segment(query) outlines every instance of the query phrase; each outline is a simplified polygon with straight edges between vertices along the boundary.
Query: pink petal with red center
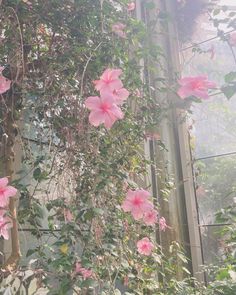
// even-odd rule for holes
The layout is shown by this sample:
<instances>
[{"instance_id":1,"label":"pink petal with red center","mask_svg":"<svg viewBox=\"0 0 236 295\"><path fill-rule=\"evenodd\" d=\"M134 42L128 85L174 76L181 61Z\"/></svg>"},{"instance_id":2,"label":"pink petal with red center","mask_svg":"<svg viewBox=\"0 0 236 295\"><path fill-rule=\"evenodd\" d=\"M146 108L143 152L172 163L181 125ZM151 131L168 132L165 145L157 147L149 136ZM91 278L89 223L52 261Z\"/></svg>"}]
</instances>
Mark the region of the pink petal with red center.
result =
<instances>
[{"instance_id":1,"label":"pink petal with red center","mask_svg":"<svg viewBox=\"0 0 236 295\"><path fill-rule=\"evenodd\" d=\"M149 210L151 211L147 211L144 215L143 219L145 224L148 225L152 226L156 224L158 219L157 218L158 212L155 210Z\"/></svg>"},{"instance_id":2,"label":"pink petal with red center","mask_svg":"<svg viewBox=\"0 0 236 295\"><path fill-rule=\"evenodd\" d=\"M154 248L154 246L152 242L146 237L142 239L137 242L137 249L140 254L148 256L151 255L152 251Z\"/></svg>"}]
</instances>

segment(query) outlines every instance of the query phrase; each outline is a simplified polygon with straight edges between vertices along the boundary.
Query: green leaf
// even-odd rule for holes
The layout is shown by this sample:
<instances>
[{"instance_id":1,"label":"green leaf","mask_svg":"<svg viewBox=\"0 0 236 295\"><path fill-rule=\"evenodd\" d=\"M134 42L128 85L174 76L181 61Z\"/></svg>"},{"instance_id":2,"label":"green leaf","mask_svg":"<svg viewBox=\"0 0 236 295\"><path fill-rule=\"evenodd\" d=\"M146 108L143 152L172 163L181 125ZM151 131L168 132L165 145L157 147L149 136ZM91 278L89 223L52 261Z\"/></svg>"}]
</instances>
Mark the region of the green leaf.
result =
<instances>
[{"instance_id":1,"label":"green leaf","mask_svg":"<svg viewBox=\"0 0 236 295\"><path fill-rule=\"evenodd\" d=\"M224 78L225 82L228 83L233 81L236 80L236 72L231 72L227 74L226 74Z\"/></svg>"},{"instance_id":2,"label":"green leaf","mask_svg":"<svg viewBox=\"0 0 236 295\"><path fill-rule=\"evenodd\" d=\"M26 257L28 257L35 253L36 251L36 249L29 249L26 254Z\"/></svg>"},{"instance_id":3,"label":"green leaf","mask_svg":"<svg viewBox=\"0 0 236 295\"><path fill-rule=\"evenodd\" d=\"M43 171L39 168L41 167L38 167L34 170L33 175L34 179L40 182L43 180L46 180L48 176L48 173L45 171Z\"/></svg>"},{"instance_id":4,"label":"green leaf","mask_svg":"<svg viewBox=\"0 0 236 295\"><path fill-rule=\"evenodd\" d=\"M221 271L217 274L216 279L219 280L223 280L230 277L228 271L228 269L221 269Z\"/></svg>"},{"instance_id":5,"label":"green leaf","mask_svg":"<svg viewBox=\"0 0 236 295\"><path fill-rule=\"evenodd\" d=\"M41 173L41 169L38 167L34 170L33 175L34 179L38 181L40 178Z\"/></svg>"},{"instance_id":6,"label":"green leaf","mask_svg":"<svg viewBox=\"0 0 236 295\"><path fill-rule=\"evenodd\" d=\"M234 95L236 92L236 83L233 85L223 86L221 89L222 93L223 92L227 99L229 99L234 96Z\"/></svg>"}]
</instances>

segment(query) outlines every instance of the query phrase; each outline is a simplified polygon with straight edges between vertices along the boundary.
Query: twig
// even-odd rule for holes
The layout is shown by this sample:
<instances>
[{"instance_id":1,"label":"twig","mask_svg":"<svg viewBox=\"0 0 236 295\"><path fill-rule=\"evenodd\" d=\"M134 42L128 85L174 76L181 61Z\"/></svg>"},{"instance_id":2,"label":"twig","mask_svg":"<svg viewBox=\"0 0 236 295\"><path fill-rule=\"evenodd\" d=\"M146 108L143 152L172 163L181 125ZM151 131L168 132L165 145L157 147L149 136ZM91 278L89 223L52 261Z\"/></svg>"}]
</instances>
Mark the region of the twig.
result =
<instances>
[{"instance_id":1,"label":"twig","mask_svg":"<svg viewBox=\"0 0 236 295\"><path fill-rule=\"evenodd\" d=\"M82 74L81 81L81 86L80 95L82 98L83 94L83 83L86 70L90 61L91 61L92 57L97 50L101 45L103 42L100 42L93 51L90 55L86 63Z\"/></svg>"}]
</instances>

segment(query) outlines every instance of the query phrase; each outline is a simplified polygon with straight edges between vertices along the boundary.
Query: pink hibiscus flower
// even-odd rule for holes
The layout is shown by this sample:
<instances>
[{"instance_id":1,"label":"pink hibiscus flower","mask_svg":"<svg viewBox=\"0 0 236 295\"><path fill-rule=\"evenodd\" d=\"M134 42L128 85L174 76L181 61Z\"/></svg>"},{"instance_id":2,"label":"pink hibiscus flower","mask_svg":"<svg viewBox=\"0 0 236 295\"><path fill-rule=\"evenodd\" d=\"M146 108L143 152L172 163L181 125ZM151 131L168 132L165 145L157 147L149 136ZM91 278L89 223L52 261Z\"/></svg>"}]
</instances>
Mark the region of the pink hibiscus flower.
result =
<instances>
[{"instance_id":1,"label":"pink hibiscus flower","mask_svg":"<svg viewBox=\"0 0 236 295\"><path fill-rule=\"evenodd\" d=\"M10 80L6 78L2 75L2 71L5 69L2 67L0 67L0 94L2 94L6 92L6 91L10 89L11 80Z\"/></svg>"},{"instance_id":2,"label":"pink hibiscus flower","mask_svg":"<svg viewBox=\"0 0 236 295\"><path fill-rule=\"evenodd\" d=\"M142 239L137 242L137 249L140 254L148 256L151 255L153 248L154 250L154 246L153 243L149 240L150 239L146 237Z\"/></svg>"},{"instance_id":3,"label":"pink hibiscus flower","mask_svg":"<svg viewBox=\"0 0 236 295\"><path fill-rule=\"evenodd\" d=\"M153 209L153 204L147 199L150 197L150 193L148 191L142 190L134 190L136 191L129 190L125 199L121 207L126 212L131 212L132 215L135 220L138 220L142 218L145 213Z\"/></svg>"},{"instance_id":4,"label":"pink hibiscus flower","mask_svg":"<svg viewBox=\"0 0 236 295\"><path fill-rule=\"evenodd\" d=\"M166 219L163 217L162 216L159 220L159 227L161 231L165 231L166 229L166 228L170 227L166 224Z\"/></svg>"},{"instance_id":5,"label":"pink hibiscus flower","mask_svg":"<svg viewBox=\"0 0 236 295\"><path fill-rule=\"evenodd\" d=\"M120 69L106 69L100 78L100 80L96 80L93 82L95 85L95 89L98 91L108 92L112 92L116 89L118 89L122 88L123 85L119 78L119 77L122 73L122 70Z\"/></svg>"},{"instance_id":6,"label":"pink hibiscus flower","mask_svg":"<svg viewBox=\"0 0 236 295\"><path fill-rule=\"evenodd\" d=\"M133 11L135 8L135 2L132 2L128 3L127 11L128 10L129 11Z\"/></svg>"},{"instance_id":7,"label":"pink hibiscus flower","mask_svg":"<svg viewBox=\"0 0 236 295\"><path fill-rule=\"evenodd\" d=\"M234 32L230 34L229 43L231 46L235 47L236 45L236 32Z\"/></svg>"},{"instance_id":8,"label":"pink hibiscus flower","mask_svg":"<svg viewBox=\"0 0 236 295\"><path fill-rule=\"evenodd\" d=\"M115 103L119 105L123 104L123 103L129 96L129 92L128 90L124 88L122 88L118 89L116 91L116 88L113 92L113 94L115 101Z\"/></svg>"},{"instance_id":9,"label":"pink hibiscus flower","mask_svg":"<svg viewBox=\"0 0 236 295\"><path fill-rule=\"evenodd\" d=\"M8 240L9 238L9 231L8 231L12 226L12 222L10 218L8 217L0 216L0 238L1 236L5 239Z\"/></svg>"},{"instance_id":10,"label":"pink hibiscus flower","mask_svg":"<svg viewBox=\"0 0 236 295\"><path fill-rule=\"evenodd\" d=\"M17 191L14 187L10 186L8 186L8 178L6 177L2 178L0 178L0 207L4 208L4 207L8 206L9 201L9 197L12 197L16 195Z\"/></svg>"},{"instance_id":11,"label":"pink hibiscus flower","mask_svg":"<svg viewBox=\"0 0 236 295\"><path fill-rule=\"evenodd\" d=\"M143 219L145 224L148 225L152 226L156 224L154 223L157 223L157 219L158 213L157 211L153 209L154 210L147 211L149 212L144 213Z\"/></svg>"},{"instance_id":12,"label":"pink hibiscus flower","mask_svg":"<svg viewBox=\"0 0 236 295\"><path fill-rule=\"evenodd\" d=\"M117 35L122 38L126 38L127 37L125 32L124 31L124 30L126 27L127 26L121 23L115 23L117 24L113 24L112 27L112 31Z\"/></svg>"},{"instance_id":13,"label":"pink hibiscus flower","mask_svg":"<svg viewBox=\"0 0 236 295\"><path fill-rule=\"evenodd\" d=\"M207 76L201 75L203 76L187 77L183 78L179 80L180 87L177 93L183 100L187 97L192 96L198 97L204 99L208 99L209 97L208 93L208 89L215 88L216 88L216 83L212 82L208 80Z\"/></svg>"},{"instance_id":14,"label":"pink hibiscus flower","mask_svg":"<svg viewBox=\"0 0 236 295\"><path fill-rule=\"evenodd\" d=\"M122 105L124 102L129 96L129 92L128 90L124 88L119 88L121 89L116 89L112 91L112 93L114 100L115 104L120 105ZM111 92L109 92L101 90L101 96L106 95L110 95Z\"/></svg>"},{"instance_id":15,"label":"pink hibiscus flower","mask_svg":"<svg viewBox=\"0 0 236 295\"><path fill-rule=\"evenodd\" d=\"M92 125L96 127L104 123L105 127L109 130L115 122L119 119L122 119L124 115L123 114L120 108L116 105L113 97L112 94L110 94L106 93L106 95L104 94L101 98L97 96L88 97L85 102L85 106L90 110L91 110L89 117L89 121Z\"/></svg>"}]
</instances>

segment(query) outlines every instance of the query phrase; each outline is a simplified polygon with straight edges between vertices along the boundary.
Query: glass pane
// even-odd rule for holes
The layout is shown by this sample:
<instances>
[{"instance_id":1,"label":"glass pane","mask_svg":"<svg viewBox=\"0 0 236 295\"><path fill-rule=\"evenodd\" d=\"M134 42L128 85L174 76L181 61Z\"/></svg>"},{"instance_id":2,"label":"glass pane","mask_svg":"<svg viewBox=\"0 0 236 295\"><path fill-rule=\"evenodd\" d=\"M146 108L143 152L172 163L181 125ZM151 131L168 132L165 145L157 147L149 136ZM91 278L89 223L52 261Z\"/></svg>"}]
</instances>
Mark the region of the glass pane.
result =
<instances>
[{"instance_id":1,"label":"glass pane","mask_svg":"<svg viewBox=\"0 0 236 295\"><path fill-rule=\"evenodd\" d=\"M203 252L204 262L206 265L219 263L224 254L224 250L223 246L224 244L222 239L219 234L219 230L223 228L219 226L208 226L206 227L201 227L202 244L203 248Z\"/></svg>"},{"instance_id":2,"label":"glass pane","mask_svg":"<svg viewBox=\"0 0 236 295\"><path fill-rule=\"evenodd\" d=\"M194 153L196 158L227 153L236 152L236 129L231 127L236 125L236 101L235 97L228 101L227 99L219 96L212 99L204 102L200 104L195 104L193 108L193 119L195 123L194 128L192 133L195 139L195 149Z\"/></svg>"},{"instance_id":3,"label":"glass pane","mask_svg":"<svg viewBox=\"0 0 236 295\"><path fill-rule=\"evenodd\" d=\"M234 202L236 195L236 155L227 156L208 159L195 162L194 167L196 178L196 193L198 204L200 224L211 224L215 223L215 213L221 209L226 207Z\"/></svg>"}]
</instances>

